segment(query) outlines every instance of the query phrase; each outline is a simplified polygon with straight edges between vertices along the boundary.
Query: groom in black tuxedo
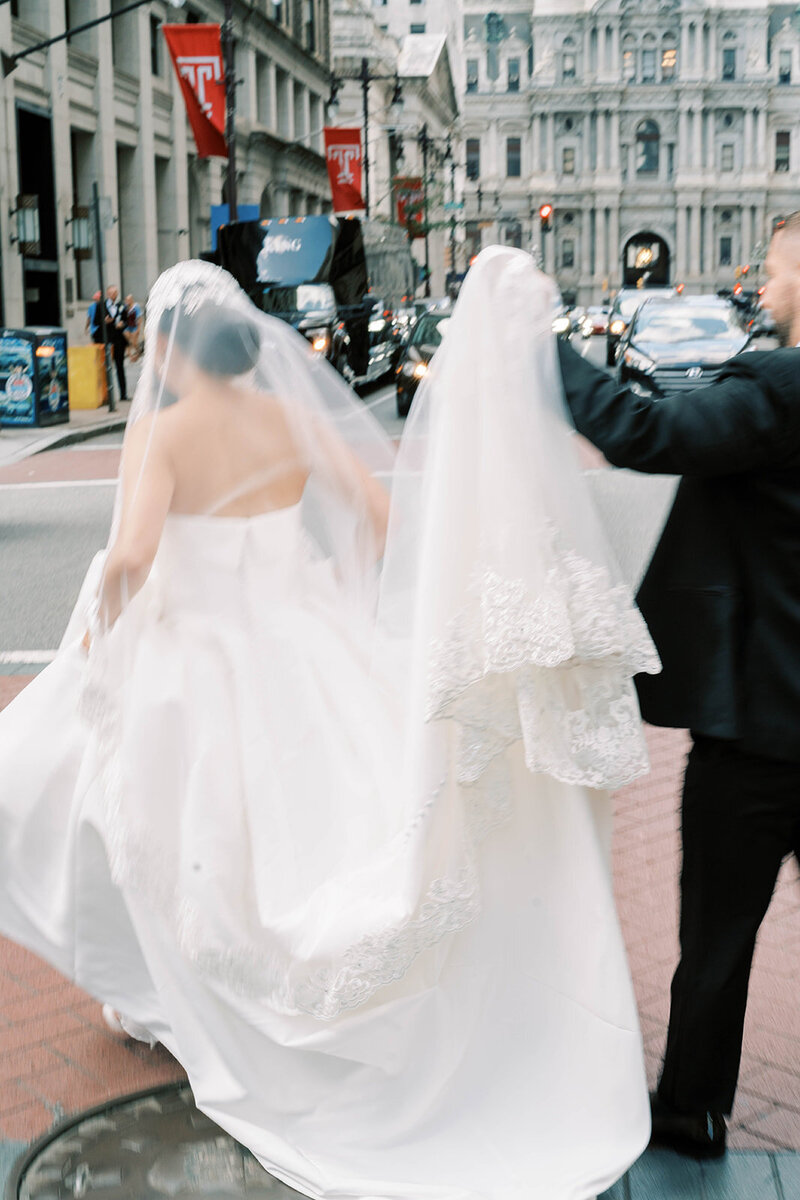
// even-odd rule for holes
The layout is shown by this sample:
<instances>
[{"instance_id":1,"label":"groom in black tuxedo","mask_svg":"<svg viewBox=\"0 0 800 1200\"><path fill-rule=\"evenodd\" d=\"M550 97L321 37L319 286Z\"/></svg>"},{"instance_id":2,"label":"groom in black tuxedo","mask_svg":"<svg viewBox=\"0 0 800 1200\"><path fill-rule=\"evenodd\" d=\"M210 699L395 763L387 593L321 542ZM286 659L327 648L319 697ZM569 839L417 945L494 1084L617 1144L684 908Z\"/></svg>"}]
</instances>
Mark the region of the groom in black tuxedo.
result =
<instances>
[{"instance_id":1,"label":"groom in black tuxedo","mask_svg":"<svg viewBox=\"0 0 800 1200\"><path fill-rule=\"evenodd\" d=\"M768 280L763 300L775 319L782 349L741 354L727 363L713 385L651 401L622 388L559 340L558 348L567 402L577 428L617 467L683 476L670 515L637 597L662 660L662 675L637 678L643 717L653 724L691 729L693 741L683 788L680 962L674 977L666 1053L658 1090L652 1098L654 1140L699 1157L722 1155L738 1077L749 974L756 935L768 907L783 858L792 852L800 858L800 348L800 211L774 233L766 262Z\"/></svg>"}]
</instances>

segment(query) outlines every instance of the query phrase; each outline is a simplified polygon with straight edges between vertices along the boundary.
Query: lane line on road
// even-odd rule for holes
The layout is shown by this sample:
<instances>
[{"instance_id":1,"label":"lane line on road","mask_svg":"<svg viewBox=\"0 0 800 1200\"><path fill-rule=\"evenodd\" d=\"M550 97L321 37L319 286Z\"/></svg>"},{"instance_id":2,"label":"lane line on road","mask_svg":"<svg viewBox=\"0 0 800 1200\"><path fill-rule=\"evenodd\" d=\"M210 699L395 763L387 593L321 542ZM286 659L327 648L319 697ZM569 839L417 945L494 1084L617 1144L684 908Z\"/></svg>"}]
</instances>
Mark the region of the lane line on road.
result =
<instances>
[{"instance_id":1,"label":"lane line on road","mask_svg":"<svg viewBox=\"0 0 800 1200\"><path fill-rule=\"evenodd\" d=\"M106 479L70 480L37 481L33 482L0 483L0 491L31 490L50 488L103 487L115 486L118 481L116 477Z\"/></svg>"},{"instance_id":2,"label":"lane line on road","mask_svg":"<svg viewBox=\"0 0 800 1200\"><path fill-rule=\"evenodd\" d=\"M57 650L21 650L0 652L0 665L18 665L22 664L41 665L46 665L52 662L57 654Z\"/></svg>"}]
</instances>

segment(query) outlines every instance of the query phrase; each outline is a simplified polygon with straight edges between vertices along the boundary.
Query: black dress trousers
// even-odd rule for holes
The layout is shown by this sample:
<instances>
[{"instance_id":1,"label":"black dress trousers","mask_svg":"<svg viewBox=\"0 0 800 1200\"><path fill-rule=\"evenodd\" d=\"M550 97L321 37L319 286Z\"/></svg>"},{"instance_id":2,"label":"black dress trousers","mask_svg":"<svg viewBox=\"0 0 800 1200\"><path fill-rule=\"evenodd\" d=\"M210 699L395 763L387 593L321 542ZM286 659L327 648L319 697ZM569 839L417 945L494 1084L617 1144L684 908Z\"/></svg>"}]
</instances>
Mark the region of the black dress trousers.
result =
<instances>
[{"instance_id":1,"label":"black dress trousers","mask_svg":"<svg viewBox=\"0 0 800 1200\"><path fill-rule=\"evenodd\" d=\"M658 1096L681 1112L731 1111L738 1077L749 976L757 932L768 908L783 859L793 852L800 859L800 763L773 760L746 753L734 742L695 736L684 780L682 826L683 848L680 933L681 959L672 983L672 999L667 1045Z\"/></svg>"}]
</instances>

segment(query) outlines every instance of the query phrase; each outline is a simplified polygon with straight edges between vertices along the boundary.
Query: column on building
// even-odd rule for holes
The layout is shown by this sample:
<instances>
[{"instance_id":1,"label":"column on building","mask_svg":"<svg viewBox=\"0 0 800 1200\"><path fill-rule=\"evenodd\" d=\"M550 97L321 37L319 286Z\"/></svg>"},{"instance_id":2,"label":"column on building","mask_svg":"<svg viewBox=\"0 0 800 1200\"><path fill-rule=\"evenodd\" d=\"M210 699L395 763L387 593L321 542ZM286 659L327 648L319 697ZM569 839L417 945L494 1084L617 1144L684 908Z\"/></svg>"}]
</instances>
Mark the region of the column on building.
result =
<instances>
[{"instance_id":1,"label":"column on building","mask_svg":"<svg viewBox=\"0 0 800 1200\"><path fill-rule=\"evenodd\" d=\"M699 171L703 169L705 165L703 159L703 124L705 116L705 112L702 108L698 108L694 114L693 145L693 165L695 170Z\"/></svg>"},{"instance_id":2,"label":"column on building","mask_svg":"<svg viewBox=\"0 0 800 1200\"><path fill-rule=\"evenodd\" d=\"M613 204L610 208L609 233L609 266L610 286L615 289L622 281L622 276L620 236L620 223L619 208L617 204Z\"/></svg>"},{"instance_id":3,"label":"column on building","mask_svg":"<svg viewBox=\"0 0 800 1200\"><path fill-rule=\"evenodd\" d=\"M704 220L705 224L704 237L704 269L706 274L713 279L716 269L716 248L714 244L713 218L714 210L712 204L707 204L704 210Z\"/></svg>"},{"instance_id":4,"label":"column on building","mask_svg":"<svg viewBox=\"0 0 800 1200\"><path fill-rule=\"evenodd\" d=\"M685 281L688 271L688 243L687 210L686 205L679 201L676 212L677 219L676 238L676 272L679 282Z\"/></svg>"},{"instance_id":5,"label":"column on building","mask_svg":"<svg viewBox=\"0 0 800 1200\"><path fill-rule=\"evenodd\" d=\"M699 204L694 204L688 211L690 222L690 252L689 275L696 278L700 277L700 232L701 208Z\"/></svg>"},{"instance_id":6,"label":"column on building","mask_svg":"<svg viewBox=\"0 0 800 1200\"><path fill-rule=\"evenodd\" d=\"M71 278L74 297L75 281L74 258L65 248L72 226L67 224L72 214L72 182L71 137L69 106L56 100L64 91L68 77L68 57L67 42L61 41L52 46L47 57L45 73L53 102L51 108L52 116L51 120L57 254L59 263L60 311L65 314L65 278ZM49 36L55 36L64 31L64 12L58 13L59 6L54 6L50 14Z\"/></svg>"},{"instance_id":7,"label":"column on building","mask_svg":"<svg viewBox=\"0 0 800 1200\"><path fill-rule=\"evenodd\" d=\"M187 130L187 122L184 102L176 74L171 70L172 94L172 129L173 145L172 168L175 174L175 192L176 210L174 216L174 224L176 231L176 252L178 262L188 258L190 254L189 162L190 141L191 137L191 150L195 149L193 137Z\"/></svg>"},{"instance_id":8,"label":"column on building","mask_svg":"<svg viewBox=\"0 0 800 1200\"><path fill-rule=\"evenodd\" d=\"M621 134L620 115L618 111L611 111L609 117L607 131L610 148L610 167L612 171L618 172L620 167L620 144Z\"/></svg>"},{"instance_id":9,"label":"column on building","mask_svg":"<svg viewBox=\"0 0 800 1200\"><path fill-rule=\"evenodd\" d=\"M679 169L685 169L689 164L689 126L688 113L686 108L682 106L679 111L678 128L678 165Z\"/></svg>"},{"instance_id":10,"label":"column on building","mask_svg":"<svg viewBox=\"0 0 800 1200\"><path fill-rule=\"evenodd\" d=\"M593 268L591 249L591 226L594 216L594 211L590 204L583 207L581 219L581 282L586 286L590 285L594 273Z\"/></svg>"}]
</instances>

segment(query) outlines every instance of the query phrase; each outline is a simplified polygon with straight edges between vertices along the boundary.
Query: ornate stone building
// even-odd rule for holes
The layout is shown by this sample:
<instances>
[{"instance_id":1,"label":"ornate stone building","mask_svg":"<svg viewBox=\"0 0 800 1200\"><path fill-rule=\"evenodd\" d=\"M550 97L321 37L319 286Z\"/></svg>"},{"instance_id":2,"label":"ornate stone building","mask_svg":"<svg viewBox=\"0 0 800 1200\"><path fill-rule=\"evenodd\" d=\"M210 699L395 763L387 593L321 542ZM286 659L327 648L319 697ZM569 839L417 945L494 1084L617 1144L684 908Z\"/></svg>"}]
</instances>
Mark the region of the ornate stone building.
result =
<instances>
[{"instance_id":1,"label":"ornate stone building","mask_svg":"<svg viewBox=\"0 0 800 1200\"><path fill-rule=\"evenodd\" d=\"M761 0L555 0L464 0L463 134L466 157L466 233L471 252L490 242L502 241L532 249L559 280L563 292L586 304L638 276L684 283L692 292L732 285L738 267L751 263L753 277L776 219L800 206L800 8L794 4L771 4ZM541 232L539 207L548 202L554 209L550 232Z\"/></svg>"}]
</instances>

